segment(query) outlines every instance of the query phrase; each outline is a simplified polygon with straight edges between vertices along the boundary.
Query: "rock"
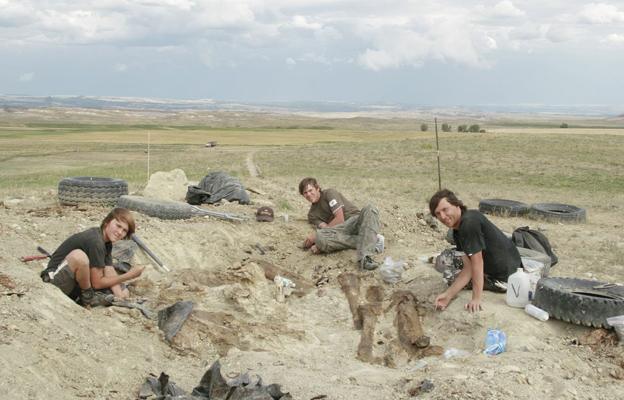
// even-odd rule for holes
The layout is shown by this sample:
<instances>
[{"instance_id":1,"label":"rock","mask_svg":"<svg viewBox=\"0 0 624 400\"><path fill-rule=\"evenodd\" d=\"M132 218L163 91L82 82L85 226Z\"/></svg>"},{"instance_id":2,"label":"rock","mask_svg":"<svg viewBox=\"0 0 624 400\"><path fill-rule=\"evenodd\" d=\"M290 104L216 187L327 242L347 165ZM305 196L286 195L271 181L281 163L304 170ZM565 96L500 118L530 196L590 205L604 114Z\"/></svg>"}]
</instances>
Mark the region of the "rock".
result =
<instances>
[{"instance_id":1,"label":"rock","mask_svg":"<svg viewBox=\"0 0 624 400\"><path fill-rule=\"evenodd\" d=\"M184 201L188 187L188 180L183 170L179 169L175 169L168 172L159 171L151 175L148 183L143 192L143 196L158 199L180 201Z\"/></svg>"},{"instance_id":2,"label":"rock","mask_svg":"<svg viewBox=\"0 0 624 400\"><path fill-rule=\"evenodd\" d=\"M17 206L24 201L23 199L13 198L6 198L3 201L3 205L4 203L5 207L9 208Z\"/></svg>"}]
</instances>

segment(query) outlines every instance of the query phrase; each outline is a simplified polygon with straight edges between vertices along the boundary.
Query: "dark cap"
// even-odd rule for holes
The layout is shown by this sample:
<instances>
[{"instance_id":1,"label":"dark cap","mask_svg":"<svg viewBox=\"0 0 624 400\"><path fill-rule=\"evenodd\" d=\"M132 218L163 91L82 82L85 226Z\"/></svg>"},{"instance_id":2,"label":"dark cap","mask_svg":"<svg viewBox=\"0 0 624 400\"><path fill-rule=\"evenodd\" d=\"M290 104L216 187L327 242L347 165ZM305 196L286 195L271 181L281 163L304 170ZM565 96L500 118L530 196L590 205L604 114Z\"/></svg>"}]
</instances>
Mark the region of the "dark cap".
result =
<instances>
[{"instance_id":1,"label":"dark cap","mask_svg":"<svg viewBox=\"0 0 624 400\"><path fill-rule=\"evenodd\" d=\"M274 219L274 214L273 209L267 206L262 206L264 207L259 207L256 212L256 219L257 221L266 222L272 222Z\"/></svg>"}]
</instances>

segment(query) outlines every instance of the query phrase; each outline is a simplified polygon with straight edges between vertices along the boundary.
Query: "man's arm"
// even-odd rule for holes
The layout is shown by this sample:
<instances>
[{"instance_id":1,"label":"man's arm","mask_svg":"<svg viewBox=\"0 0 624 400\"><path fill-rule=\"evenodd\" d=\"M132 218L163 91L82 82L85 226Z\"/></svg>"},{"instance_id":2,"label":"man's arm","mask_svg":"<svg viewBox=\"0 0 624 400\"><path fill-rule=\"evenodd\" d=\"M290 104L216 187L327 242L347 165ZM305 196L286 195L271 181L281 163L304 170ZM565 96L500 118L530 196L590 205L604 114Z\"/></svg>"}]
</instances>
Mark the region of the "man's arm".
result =
<instances>
[{"instance_id":1,"label":"man's arm","mask_svg":"<svg viewBox=\"0 0 624 400\"><path fill-rule=\"evenodd\" d=\"M105 268L108 268L108 266L103 268L90 268L91 286L95 289L101 289L110 288L121 283L140 276L145 268L144 266L134 266L127 272L123 274L119 275L107 276L105 273Z\"/></svg>"},{"instance_id":2,"label":"man's arm","mask_svg":"<svg viewBox=\"0 0 624 400\"><path fill-rule=\"evenodd\" d=\"M464 263L464 266L451 285L446 291L436 297L434 305L436 309L444 310L448 305L453 298L465 287L467 283L471 280L472 272L471 268L467 268ZM468 257L462 255L465 264Z\"/></svg>"},{"instance_id":3,"label":"man's arm","mask_svg":"<svg viewBox=\"0 0 624 400\"><path fill-rule=\"evenodd\" d=\"M341 208L340 208L333 212L334 218L328 223L321 222L318 226L320 228L332 227L340 224L344 222L345 222L344 214L344 210L342 206Z\"/></svg>"},{"instance_id":4,"label":"man's arm","mask_svg":"<svg viewBox=\"0 0 624 400\"><path fill-rule=\"evenodd\" d=\"M464 256L464 269L468 268L471 270L472 290L472 298L470 302L465 305L466 309L471 312L479 311L481 308L481 302L483 293L484 279L484 273L483 252L480 251L470 256Z\"/></svg>"}]
</instances>

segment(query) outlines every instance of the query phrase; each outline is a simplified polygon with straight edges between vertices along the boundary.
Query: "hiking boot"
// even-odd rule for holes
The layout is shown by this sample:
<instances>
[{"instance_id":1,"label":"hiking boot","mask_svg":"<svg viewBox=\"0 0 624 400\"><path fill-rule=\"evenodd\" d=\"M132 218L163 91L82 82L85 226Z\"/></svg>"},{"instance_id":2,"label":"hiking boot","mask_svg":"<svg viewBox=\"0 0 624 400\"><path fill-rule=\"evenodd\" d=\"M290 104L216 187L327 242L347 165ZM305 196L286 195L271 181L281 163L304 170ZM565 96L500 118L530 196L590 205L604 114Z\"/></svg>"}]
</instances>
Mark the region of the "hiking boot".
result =
<instances>
[{"instance_id":1,"label":"hiking boot","mask_svg":"<svg viewBox=\"0 0 624 400\"><path fill-rule=\"evenodd\" d=\"M371 258L373 257L368 256L364 256L360 261L360 265L361 269L366 270L374 270L378 268L379 267L379 263L378 263Z\"/></svg>"},{"instance_id":2,"label":"hiking boot","mask_svg":"<svg viewBox=\"0 0 624 400\"><path fill-rule=\"evenodd\" d=\"M507 289L507 284L506 282L497 280L486 275L485 277L484 275L484 285L483 289L489 291L491 291L497 293L506 293Z\"/></svg>"},{"instance_id":3,"label":"hiking boot","mask_svg":"<svg viewBox=\"0 0 624 400\"><path fill-rule=\"evenodd\" d=\"M81 291L80 299L81 303L84 307L111 306L114 299L114 295L96 291L92 287Z\"/></svg>"}]
</instances>

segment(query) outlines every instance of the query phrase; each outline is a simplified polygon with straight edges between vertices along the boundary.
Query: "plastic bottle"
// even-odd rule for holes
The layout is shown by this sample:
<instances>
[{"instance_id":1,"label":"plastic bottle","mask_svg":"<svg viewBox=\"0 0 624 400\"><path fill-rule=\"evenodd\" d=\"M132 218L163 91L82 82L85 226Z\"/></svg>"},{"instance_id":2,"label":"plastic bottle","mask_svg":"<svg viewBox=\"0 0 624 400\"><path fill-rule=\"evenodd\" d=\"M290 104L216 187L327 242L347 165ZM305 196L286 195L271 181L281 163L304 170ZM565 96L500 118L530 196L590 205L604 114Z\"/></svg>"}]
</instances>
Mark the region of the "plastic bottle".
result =
<instances>
[{"instance_id":1,"label":"plastic bottle","mask_svg":"<svg viewBox=\"0 0 624 400\"><path fill-rule=\"evenodd\" d=\"M521 268L518 268L516 272L509 276L507 283L506 302L509 306L513 307L524 308L529 303L530 281L529 275Z\"/></svg>"},{"instance_id":2,"label":"plastic bottle","mask_svg":"<svg viewBox=\"0 0 624 400\"><path fill-rule=\"evenodd\" d=\"M506 350L506 335L503 331L496 329L488 329L485 341L485 349L483 353L489 355L496 355L501 353Z\"/></svg>"},{"instance_id":3,"label":"plastic bottle","mask_svg":"<svg viewBox=\"0 0 624 400\"><path fill-rule=\"evenodd\" d=\"M379 269L379 273L383 281L390 284L394 284L400 281L404 268L404 261L393 261L392 256L387 256L384 261L383 265Z\"/></svg>"},{"instance_id":4,"label":"plastic bottle","mask_svg":"<svg viewBox=\"0 0 624 400\"><path fill-rule=\"evenodd\" d=\"M525 312L530 315L537 319L542 321L546 321L549 319L549 315L546 311L531 304L527 304L525 307Z\"/></svg>"},{"instance_id":5,"label":"plastic bottle","mask_svg":"<svg viewBox=\"0 0 624 400\"><path fill-rule=\"evenodd\" d=\"M448 359L456 357L465 357L469 355L469 352L460 349L454 348L449 348L443 353L444 359Z\"/></svg>"}]
</instances>

